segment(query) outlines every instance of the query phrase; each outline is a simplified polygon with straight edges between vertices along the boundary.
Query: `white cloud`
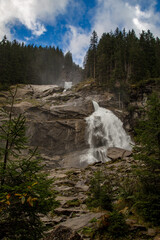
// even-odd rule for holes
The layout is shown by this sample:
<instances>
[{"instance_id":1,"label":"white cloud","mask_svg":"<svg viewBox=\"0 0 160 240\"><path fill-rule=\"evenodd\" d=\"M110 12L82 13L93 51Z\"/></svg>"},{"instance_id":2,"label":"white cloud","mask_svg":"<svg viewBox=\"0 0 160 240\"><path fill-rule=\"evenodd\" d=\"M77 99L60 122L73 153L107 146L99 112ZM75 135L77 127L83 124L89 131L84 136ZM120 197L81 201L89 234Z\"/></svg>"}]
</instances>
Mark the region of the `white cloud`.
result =
<instances>
[{"instance_id":1,"label":"white cloud","mask_svg":"<svg viewBox=\"0 0 160 240\"><path fill-rule=\"evenodd\" d=\"M69 30L65 37L64 41L65 41L69 42L67 46L64 48L66 48L65 51L71 51L74 61L81 66L83 65L83 62L84 56L87 50L89 43L90 35L91 34L86 32L81 28L77 28L73 26L69 25L71 26L68 26L68 30Z\"/></svg>"},{"instance_id":2,"label":"white cloud","mask_svg":"<svg viewBox=\"0 0 160 240\"><path fill-rule=\"evenodd\" d=\"M118 26L120 29L125 28L126 30L133 29L134 29L137 34L143 30L147 31L146 30L150 29L153 34L158 35L160 36L160 32L159 27L160 24L159 13L155 11L155 4L157 3L149 0L148 2L141 0L143 1L132 0L128 1L124 0L97 0L98 5L97 6L97 10L96 15L93 19L94 25L93 23L93 27L97 32L100 37L104 32L107 32L114 31ZM138 2L142 4L146 3L146 8L142 9L140 5L138 5Z\"/></svg>"},{"instance_id":3,"label":"white cloud","mask_svg":"<svg viewBox=\"0 0 160 240\"><path fill-rule=\"evenodd\" d=\"M103 33L113 31L118 27L121 29L125 28L126 31L134 29L137 35L143 30L147 31L148 29L156 36L160 36L160 23L159 12L156 12L155 8L156 2L151 0L146 1L146 0L104 0L97 0L97 5L95 8L95 13L90 21L91 21L91 27L90 31L86 31L72 26L70 26L70 33L68 36L69 44L67 48L73 53L74 60L82 66L83 60L87 49L89 45L89 41L92 31L95 30L100 38ZM140 7L142 6L145 7L145 8Z\"/></svg>"},{"instance_id":4,"label":"white cloud","mask_svg":"<svg viewBox=\"0 0 160 240\"><path fill-rule=\"evenodd\" d=\"M15 24L21 23L22 24L30 30L31 30L32 34L39 36L43 34L46 31L45 24L46 23L54 24L56 18L59 14L64 13L67 5L70 0L17 0L0 0L0 38L1 38L6 34L10 40L11 36L11 27Z\"/></svg>"},{"instance_id":5,"label":"white cloud","mask_svg":"<svg viewBox=\"0 0 160 240\"><path fill-rule=\"evenodd\" d=\"M6 34L9 39L12 39L11 30L15 24L22 24L32 31L32 36L25 36L27 41L28 37L32 39L33 35L39 36L46 32L46 24L54 25L56 22L56 17L60 14L64 14L66 10L68 3L73 3L69 6L72 8L66 17L68 17L68 31L65 36L63 36L65 52L71 50L74 61L82 66L83 60L88 47L91 34L93 30L96 30L100 39L102 33L113 31L118 27L121 29L125 27L126 31L133 28L138 35L142 30L146 30L150 29L155 36L160 36L160 22L159 13L155 9L156 1L150 0L97 0L97 3L92 13L93 17L90 17L91 28L86 30L76 26L76 20L83 16L82 15L85 6L82 7L81 4L89 0L81 0L77 6L77 0L0 0L0 40ZM72 16L74 11L77 11L77 18L74 18L74 27ZM86 14L90 16L91 12Z\"/></svg>"}]
</instances>

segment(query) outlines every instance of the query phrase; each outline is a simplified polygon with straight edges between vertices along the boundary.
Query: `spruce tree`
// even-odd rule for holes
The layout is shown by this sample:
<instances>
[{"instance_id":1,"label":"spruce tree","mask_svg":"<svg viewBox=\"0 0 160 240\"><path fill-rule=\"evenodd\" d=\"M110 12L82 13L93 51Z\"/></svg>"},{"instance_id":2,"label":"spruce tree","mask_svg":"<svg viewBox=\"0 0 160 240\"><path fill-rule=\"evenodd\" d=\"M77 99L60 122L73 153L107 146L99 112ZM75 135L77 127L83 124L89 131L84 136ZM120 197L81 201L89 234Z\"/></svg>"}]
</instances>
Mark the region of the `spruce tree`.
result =
<instances>
[{"instance_id":1,"label":"spruce tree","mask_svg":"<svg viewBox=\"0 0 160 240\"><path fill-rule=\"evenodd\" d=\"M138 170L137 173L139 180L139 191L134 194L135 198L135 205L139 213L143 216L145 220L152 222L155 225L160 225L160 218L159 220L160 213L160 99L158 94L152 94L148 101L144 119L140 121L137 127L136 132L137 133L136 140L135 154L134 156L136 160L142 161L145 165Z\"/></svg>"},{"instance_id":2,"label":"spruce tree","mask_svg":"<svg viewBox=\"0 0 160 240\"><path fill-rule=\"evenodd\" d=\"M1 142L0 151L0 230L0 239L11 239L20 240L24 239L29 240L40 240L46 227L41 221L40 214L46 215L48 213L57 205L53 189L51 191L53 180L48 178L47 174L42 173L43 165L40 157L36 154L36 150L29 150L27 144L27 140L25 136L25 118L23 115L13 116L13 104L15 95L13 93L11 107L9 114L2 109L4 119L0 126L0 138ZM27 156L22 153L25 148L27 150Z\"/></svg>"},{"instance_id":3,"label":"spruce tree","mask_svg":"<svg viewBox=\"0 0 160 240\"><path fill-rule=\"evenodd\" d=\"M92 34L90 41L90 45L86 55L85 65L87 78L88 76L95 79L96 77L96 71L97 55L96 57L97 51L98 37L96 31L93 31Z\"/></svg>"}]
</instances>

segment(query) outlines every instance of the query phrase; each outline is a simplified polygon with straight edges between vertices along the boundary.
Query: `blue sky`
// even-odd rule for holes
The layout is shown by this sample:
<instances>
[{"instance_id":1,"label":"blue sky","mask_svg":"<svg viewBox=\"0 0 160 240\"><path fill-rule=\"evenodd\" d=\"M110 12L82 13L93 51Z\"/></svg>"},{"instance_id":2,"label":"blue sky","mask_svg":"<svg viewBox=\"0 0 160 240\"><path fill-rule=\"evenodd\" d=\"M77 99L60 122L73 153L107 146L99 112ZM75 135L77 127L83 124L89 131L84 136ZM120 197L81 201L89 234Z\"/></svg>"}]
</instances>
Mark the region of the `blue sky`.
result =
<instances>
[{"instance_id":1,"label":"blue sky","mask_svg":"<svg viewBox=\"0 0 160 240\"><path fill-rule=\"evenodd\" d=\"M118 26L120 29L125 28L127 31L133 28L137 35L143 30L148 30L149 28L154 35L160 37L160 0L90 0L0 0L0 39L2 39L5 34L9 40L16 39L21 42L23 41L27 44L33 44L45 46L48 45L55 46L59 46L64 52L71 51L74 61L82 67L84 57L89 45L91 33L94 29L98 34L99 39L103 32L107 32L114 31Z\"/></svg>"}]
</instances>

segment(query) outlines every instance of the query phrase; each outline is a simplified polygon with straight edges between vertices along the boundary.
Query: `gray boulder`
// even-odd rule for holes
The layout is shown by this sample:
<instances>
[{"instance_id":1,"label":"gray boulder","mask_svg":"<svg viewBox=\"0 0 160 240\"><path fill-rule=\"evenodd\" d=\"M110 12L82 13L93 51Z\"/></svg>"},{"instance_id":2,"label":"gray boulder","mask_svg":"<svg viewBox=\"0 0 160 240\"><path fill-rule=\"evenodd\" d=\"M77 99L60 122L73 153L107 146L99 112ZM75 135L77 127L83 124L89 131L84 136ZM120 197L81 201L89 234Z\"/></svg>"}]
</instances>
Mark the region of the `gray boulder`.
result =
<instances>
[{"instance_id":1,"label":"gray boulder","mask_svg":"<svg viewBox=\"0 0 160 240\"><path fill-rule=\"evenodd\" d=\"M82 240L81 236L76 232L74 231L70 228L60 225L56 227L45 240Z\"/></svg>"},{"instance_id":2,"label":"gray boulder","mask_svg":"<svg viewBox=\"0 0 160 240\"><path fill-rule=\"evenodd\" d=\"M131 156L132 152L121 148L114 147L110 147L109 149L108 147L107 153L107 157L113 160L121 159L127 157Z\"/></svg>"}]
</instances>

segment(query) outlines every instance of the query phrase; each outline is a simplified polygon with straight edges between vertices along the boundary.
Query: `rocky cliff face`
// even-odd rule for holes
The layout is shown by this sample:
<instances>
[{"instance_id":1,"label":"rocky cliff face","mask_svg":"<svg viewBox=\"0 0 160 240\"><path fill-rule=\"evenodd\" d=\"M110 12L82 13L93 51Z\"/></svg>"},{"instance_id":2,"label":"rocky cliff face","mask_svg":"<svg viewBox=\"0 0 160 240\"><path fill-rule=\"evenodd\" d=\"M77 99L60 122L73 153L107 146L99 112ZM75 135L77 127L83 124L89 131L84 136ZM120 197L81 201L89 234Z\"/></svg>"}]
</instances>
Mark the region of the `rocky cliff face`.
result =
<instances>
[{"instance_id":1,"label":"rocky cliff face","mask_svg":"<svg viewBox=\"0 0 160 240\"><path fill-rule=\"evenodd\" d=\"M102 106L110 109L123 120L128 114L118 108L119 104L116 98L113 94L94 88L87 89L87 85L79 91L72 90L64 92L62 88L51 85L21 85L18 89L15 100L14 109L15 114L20 113L24 113L27 121L27 135L29 138L29 142L30 146L38 148L44 159L47 167L57 167L61 166L66 167L81 167L86 166L84 162L83 165L79 162L79 157L82 153L84 154L87 148L86 137L86 123L85 118L91 114L94 110L93 107L92 100L97 101ZM9 92L4 94L9 96ZM10 108L7 104L6 108Z\"/></svg>"}]
</instances>

